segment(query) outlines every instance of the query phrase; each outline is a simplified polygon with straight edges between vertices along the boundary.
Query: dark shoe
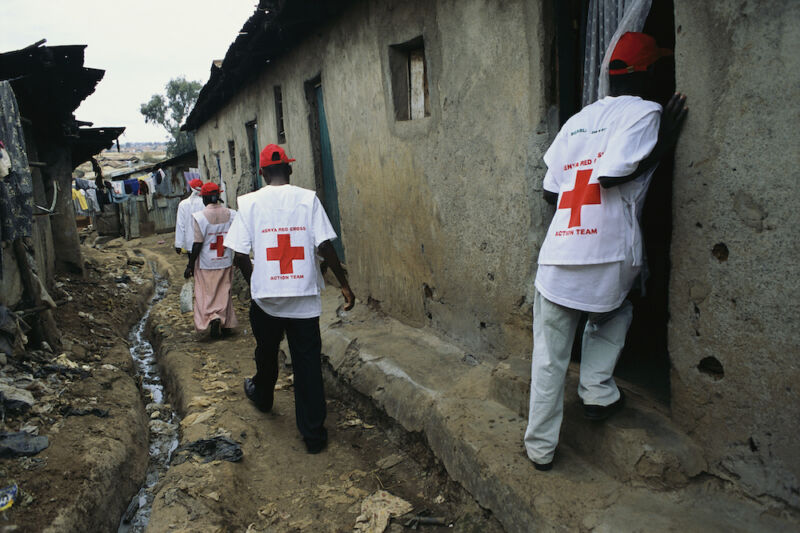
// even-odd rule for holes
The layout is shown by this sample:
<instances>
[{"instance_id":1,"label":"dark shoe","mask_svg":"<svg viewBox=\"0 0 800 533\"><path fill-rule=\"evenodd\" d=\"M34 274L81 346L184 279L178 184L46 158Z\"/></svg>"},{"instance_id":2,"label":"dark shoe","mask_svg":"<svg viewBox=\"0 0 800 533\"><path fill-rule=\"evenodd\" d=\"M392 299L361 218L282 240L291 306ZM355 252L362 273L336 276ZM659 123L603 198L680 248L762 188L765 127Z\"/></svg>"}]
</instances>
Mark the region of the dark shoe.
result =
<instances>
[{"instance_id":1,"label":"dark shoe","mask_svg":"<svg viewBox=\"0 0 800 533\"><path fill-rule=\"evenodd\" d=\"M272 405L272 401L267 402L261 399L256 389L256 386L252 378L244 378L244 389L246 397L262 412L270 412Z\"/></svg>"},{"instance_id":2,"label":"dark shoe","mask_svg":"<svg viewBox=\"0 0 800 533\"><path fill-rule=\"evenodd\" d=\"M221 338L221 319L214 319L210 324L210 334L211 338Z\"/></svg>"},{"instance_id":3,"label":"dark shoe","mask_svg":"<svg viewBox=\"0 0 800 533\"><path fill-rule=\"evenodd\" d=\"M534 462L534 468L538 471L547 471L551 470L553 465L553 461L550 461L550 462L542 464Z\"/></svg>"},{"instance_id":4,"label":"dark shoe","mask_svg":"<svg viewBox=\"0 0 800 533\"><path fill-rule=\"evenodd\" d=\"M318 454L324 450L327 446L327 440L314 440L316 441L305 440L306 447L309 454Z\"/></svg>"},{"instance_id":5,"label":"dark shoe","mask_svg":"<svg viewBox=\"0 0 800 533\"><path fill-rule=\"evenodd\" d=\"M601 421L605 420L620 410L625 405L625 396L622 390L619 388L620 395L619 399L610 405L604 406L585 404L583 406L585 419L586 418L593 421Z\"/></svg>"}]
</instances>

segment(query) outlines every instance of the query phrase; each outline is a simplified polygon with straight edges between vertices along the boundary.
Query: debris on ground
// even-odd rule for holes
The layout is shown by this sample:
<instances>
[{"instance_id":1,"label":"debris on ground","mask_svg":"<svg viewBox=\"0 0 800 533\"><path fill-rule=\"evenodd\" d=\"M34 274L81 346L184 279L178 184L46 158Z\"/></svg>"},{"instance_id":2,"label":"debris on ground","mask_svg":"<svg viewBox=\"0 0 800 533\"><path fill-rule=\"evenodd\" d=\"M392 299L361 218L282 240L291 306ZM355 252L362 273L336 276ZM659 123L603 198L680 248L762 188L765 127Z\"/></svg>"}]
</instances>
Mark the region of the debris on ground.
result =
<instances>
[{"instance_id":1,"label":"debris on ground","mask_svg":"<svg viewBox=\"0 0 800 533\"><path fill-rule=\"evenodd\" d=\"M0 383L0 400L4 410L10 411L25 412L36 403L32 394L28 391L4 383Z\"/></svg>"},{"instance_id":2,"label":"debris on ground","mask_svg":"<svg viewBox=\"0 0 800 533\"><path fill-rule=\"evenodd\" d=\"M107 418L109 415L109 411L106 409L94 408L89 409L75 408L71 406L62 406L61 411L62 415L66 417L73 416L83 416L92 415L101 418Z\"/></svg>"},{"instance_id":3,"label":"debris on ground","mask_svg":"<svg viewBox=\"0 0 800 533\"><path fill-rule=\"evenodd\" d=\"M24 431L10 433L0 433L0 457L10 457L31 456L37 454L49 446L49 439L45 436L36 436Z\"/></svg>"},{"instance_id":4,"label":"debris on ground","mask_svg":"<svg viewBox=\"0 0 800 533\"><path fill-rule=\"evenodd\" d=\"M404 523L404 527L409 528L416 531L420 525L447 526L452 526L452 522L443 517L418 515L413 517Z\"/></svg>"},{"instance_id":5,"label":"debris on ground","mask_svg":"<svg viewBox=\"0 0 800 533\"><path fill-rule=\"evenodd\" d=\"M399 454L392 454L379 460L376 463L378 467L383 470L387 470L399 464L406 459L405 457Z\"/></svg>"},{"instance_id":6,"label":"debris on ground","mask_svg":"<svg viewBox=\"0 0 800 533\"><path fill-rule=\"evenodd\" d=\"M388 526L390 519L402 516L412 511L413 507L410 503L384 490L378 490L361 502L361 513L356 520L354 531L364 533L383 533Z\"/></svg>"},{"instance_id":7,"label":"debris on ground","mask_svg":"<svg viewBox=\"0 0 800 533\"><path fill-rule=\"evenodd\" d=\"M222 436L217 436L209 439L201 439L181 446L177 448L173 457L172 465L178 465L186 462L193 453L204 458L203 462L205 463L217 460L223 460L233 462L237 462L242 459L243 453L239 444L229 438Z\"/></svg>"},{"instance_id":8,"label":"debris on ground","mask_svg":"<svg viewBox=\"0 0 800 533\"><path fill-rule=\"evenodd\" d=\"M18 491L18 487L16 483L11 485L0 490L0 511L4 511L10 508L15 502L17 497Z\"/></svg>"},{"instance_id":9,"label":"debris on ground","mask_svg":"<svg viewBox=\"0 0 800 533\"><path fill-rule=\"evenodd\" d=\"M345 418L338 425L339 428L351 428L351 427L367 429L374 429L375 426L367 423L357 416L357 414L353 411L348 409Z\"/></svg>"}]
</instances>

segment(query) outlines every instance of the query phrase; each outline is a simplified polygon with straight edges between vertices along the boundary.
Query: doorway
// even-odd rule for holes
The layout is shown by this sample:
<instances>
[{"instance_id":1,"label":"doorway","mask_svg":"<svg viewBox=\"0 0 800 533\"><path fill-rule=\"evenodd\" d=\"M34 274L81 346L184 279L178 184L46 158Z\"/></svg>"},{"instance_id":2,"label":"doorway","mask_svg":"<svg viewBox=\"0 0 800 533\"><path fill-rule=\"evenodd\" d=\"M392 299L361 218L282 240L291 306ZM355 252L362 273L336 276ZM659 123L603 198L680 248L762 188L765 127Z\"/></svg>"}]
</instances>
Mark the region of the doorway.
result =
<instances>
[{"instance_id":1,"label":"doorway","mask_svg":"<svg viewBox=\"0 0 800 533\"><path fill-rule=\"evenodd\" d=\"M673 154L669 154L659 165L651 182L641 222L649 271L645 296L634 290L629 297L634 307L633 321L629 330L626 344L615 371L616 376L647 391L655 400L668 405L670 401L670 366L668 345L670 250L672 227L672 194ZM556 32L557 100L561 125L573 114L581 109L581 88L583 84L583 51L586 37L589 0L571 0L563 2L555 0ZM674 49L675 37L673 0L653 0L643 31L654 37L660 47ZM663 105L675 90L675 76L674 57L659 60L655 73L658 91L654 98ZM579 361L582 326L578 330L572 358Z\"/></svg>"},{"instance_id":2,"label":"doorway","mask_svg":"<svg viewBox=\"0 0 800 533\"><path fill-rule=\"evenodd\" d=\"M345 263L345 253L342 241L341 223L338 199L338 192L334 169L333 158L324 103L323 89L320 76L306 83L306 96L310 110L309 117L312 146L314 154L315 182L317 192L334 230L338 237L332 243L341 261Z\"/></svg>"}]
</instances>

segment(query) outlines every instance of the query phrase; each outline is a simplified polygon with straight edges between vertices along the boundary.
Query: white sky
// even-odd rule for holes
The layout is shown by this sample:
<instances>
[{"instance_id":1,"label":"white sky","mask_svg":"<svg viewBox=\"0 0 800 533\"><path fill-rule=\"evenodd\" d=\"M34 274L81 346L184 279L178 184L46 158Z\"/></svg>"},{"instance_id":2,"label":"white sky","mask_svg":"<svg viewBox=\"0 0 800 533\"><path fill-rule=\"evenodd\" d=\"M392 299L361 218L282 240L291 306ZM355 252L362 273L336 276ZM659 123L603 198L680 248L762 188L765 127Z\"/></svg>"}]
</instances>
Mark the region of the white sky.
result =
<instances>
[{"instance_id":1,"label":"white sky","mask_svg":"<svg viewBox=\"0 0 800 533\"><path fill-rule=\"evenodd\" d=\"M75 114L77 119L94 122L94 127L123 126L127 128L119 142L167 141L166 131L157 126L145 124L138 108L155 93L164 93L166 82L181 75L204 84L208 81L212 59L222 59L241 28L255 10L257 0L140 0L136 1L104 0L3 0L3 30L0 34L0 53L22 48L46 37L49 46L87 44L84 66L106 70L105 76Z\"/></svg>"}]
</instances>

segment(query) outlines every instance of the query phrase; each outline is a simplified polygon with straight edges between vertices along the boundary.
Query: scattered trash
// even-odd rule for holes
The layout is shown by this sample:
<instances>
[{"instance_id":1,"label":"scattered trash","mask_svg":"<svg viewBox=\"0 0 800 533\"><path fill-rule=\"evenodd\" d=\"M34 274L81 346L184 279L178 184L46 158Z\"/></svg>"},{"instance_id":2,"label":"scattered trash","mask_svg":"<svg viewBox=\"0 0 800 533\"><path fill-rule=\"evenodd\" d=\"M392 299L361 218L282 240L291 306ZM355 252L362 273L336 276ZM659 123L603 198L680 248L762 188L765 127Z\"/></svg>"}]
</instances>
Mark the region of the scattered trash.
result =
<instances>
[{"instance_id":1,"label":"scattered trash","mask_svg":"<svg viewBox=\"0 0 800 533\"><path fill-rule=\"evenodd\" d=\"M175 451L172 462L173 465L178 465L183 463L189 459L190 455L195 454L204 458L204 463L210 462L214 460L224 460L232 462L237 462L242 459L243 453L239 444L229 438L222 436L218 436L208 439L201 439L179 447Z\"/></svg>"},{"instance_id":2,"label":"scattered trash","mask_svg":"<svg viewBox=\"0 0 800 533\"><path fill-rule=\"evenodd\" d=\"M92 415L96 416L100 418L109 418L109 411L105 409L96 408L86 409L75 408L71 406L63 406L61 409L61 414L66 417L73 416L83 416Z\"/></svg>"},{"instance_id":3,"label":"scattered trash","mask_svg":"<svg viewBox=\"0 0 800 533\"><path fill-rule=\"evenodd\" d=\"M22 412L26 411L37 402L29 391L5 384L0 383L0 402L5 410L11 411Z\"/></svg>"},{"instance_id":4,"label":"scattered trash","mask_svg":"<svg viewBox=\"0 0 800 533\"><path fill-rule=\"evenodd\" d=\"M158 243L156 244L162 245L166 243L166 241L164 240L160 240L156 242Z\"/></svg>"},{"instance_id":5,"label":"scattered trash","mask_svg":"<svg viewBox=\"0 0 800 533\"><path fill-rule=\"evenodd\" d=\"M379 490L374 493L361 502L361 513L356 520L354 531L365 533L381 533L385 531L391 518L397 518L410 512L414 508L410 503L383 490Z\"/></svg>"},{"instance_id":6,"label":"scattered trash","mask_svg":"<svg viewBox=\"0 0 800 533\"><path fill-rule=\"evenodd\" d=\"M70 369L78 369L79 365L68 358L65 353L62 353L52 361L56 364Z\"/></svg>"},{"instance_id":7,"label":"scattered trash","mask_svg":"<svg viewBox=\"0 0 800 533\"><path fill-rule=\"evenodd\" d=\"M404 461L405 459L404 457L398 454L392 454L382 459L381 459L376 463L379 468L383 470L387 470L391 468Z\"/></svg>"},{"instance_id":8,"label":"scattered trash","mask_svg":"<svg viewBox=\"0 0 800 533\"><path fill-rule=\"evenodd\" d=\"M0 490L0 511L4 511L12 507L13 504L15 503L18 492L18 486L15 484L13 484Z\"/></svg>"},{"instance_id":9,"label":"scattered trash","mask_svg":"<svg viewBox=\"0 0 800 533\"><path fill-rule=\"evenodd\" d=\"M348 410L346 414L347 419L339 422L338 427L340 428L357 427L361 427L365 429L374 429L375 426L364 422L362 419L360 419L354 411Z\"/></svg>"},{"instance_id":10,"label":"scattered trash","mask_svg":"<svg viewBox=\"0 0 800 533\"><path fill-rule=\"evenodd\" d=\"M130 276L126 274L121 276L114 278L115 283L122 284L126 284L131 282L132 281Z\"/></svg>"},{"instance_id":11,"label":"scattered trash","mask_svg":"<svg viewBox=\"0 0 800 533\"><path fill-rule=\"evenodd\" d=\"M35 455L45 449L49 446L49 439L45 436L33 436L26 432L23 431L14 433L0 433L0 457L14 457Z\"/></svg>"},{"instance_id":12,"label":"scattered trash","mask_svg":"<svg viewBox=\"0 0 800 533\"><path fill-rule=\"evenodd\" d=\"M441 517L419 516L413 516L411 519L404 523L404 527L416 530L419 525L431 525L452 527L453 523L445 518Z\"/></svg>"},{"instance_id":13,"label":"scattered trash","mask_svg":"<svg viewBox=\"0 0 800 533\"><path fill-rule=\"evenodd\" d=\"M474 356L472 354L466 353L462 359L462 361L466 363L471 366L476 366L480 363L478 359Z\"/></svg>"},{"instance_id":14,"label":"scattered trash","mask_svg":"<svg viewBox=\"0 0 800 533\"><path fill-rule=\"evenodd\" d=\"M181 290L180 295L180 309L182 313L187 313L192 311L193 307L193 281L188 279L184 284Z\"/></svg>"},{"instance_id":15,"label":"scattered trash","mask_svg":"<svg viewBox=\"0 0 800 533\"><path fill-rule=\"evenodd\" d=\"M446 501L444 496L440 494L433 500L435 504L442 504Z\"/></svg>"}]
</instances>

